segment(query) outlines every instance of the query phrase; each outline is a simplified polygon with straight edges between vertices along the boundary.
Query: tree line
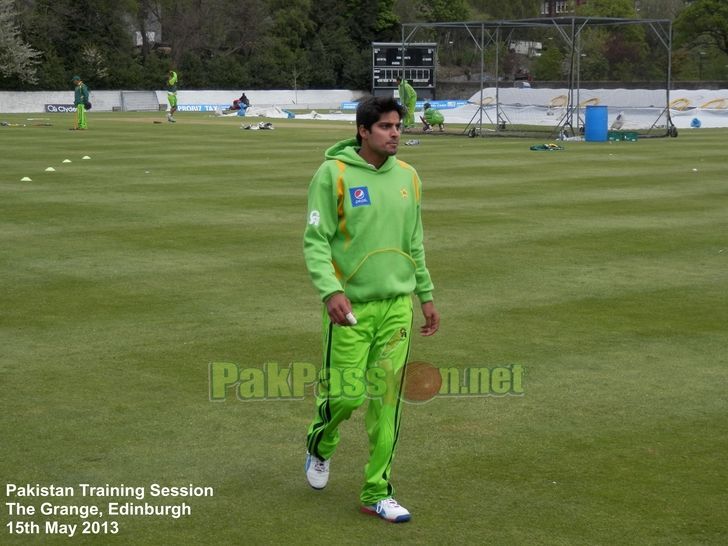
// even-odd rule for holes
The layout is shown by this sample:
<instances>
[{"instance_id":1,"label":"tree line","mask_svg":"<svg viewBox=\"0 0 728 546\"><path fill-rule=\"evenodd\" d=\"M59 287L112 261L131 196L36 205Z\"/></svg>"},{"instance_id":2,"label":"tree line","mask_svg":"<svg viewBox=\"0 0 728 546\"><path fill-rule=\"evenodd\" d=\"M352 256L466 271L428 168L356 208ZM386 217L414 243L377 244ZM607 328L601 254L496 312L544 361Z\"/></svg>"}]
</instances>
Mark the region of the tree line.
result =
<instances>
[{"instance_id":1,"label":"tree line","mask_svg":"<svg viewBox=\"0 0 728 546\"><path fill-rule=\"evenodd\" d=\"M57 0L0 0L0 89L43 90L68 89L71 75L78 74L94 89L159 89L169 68L179 71L184 88L328 88L369 89L371 85L371 41L401 41L401 23L509 19L539 17L542 0L295 0ZM728 44L728 3L724 0L591 0L578 8L577 14L622 17L675 18L675 51L673 55L673 73L686 79L726 79ZM660 48L655 38L642 28L632 26L587 33L584 40L583 79L611 79L627 81L649 73L657 77L666 68L650 52ZM549 44L530 68L539 79L563 79L567 48L562 44ZM465 64L463 52L444 47L440 53L440 65ZM515 71L518 61L505 49L500 77ZM150 30L162 35L161 41L148 39ZM431 31L429 39L442 39Z\"/></svg>"}]
</instances>

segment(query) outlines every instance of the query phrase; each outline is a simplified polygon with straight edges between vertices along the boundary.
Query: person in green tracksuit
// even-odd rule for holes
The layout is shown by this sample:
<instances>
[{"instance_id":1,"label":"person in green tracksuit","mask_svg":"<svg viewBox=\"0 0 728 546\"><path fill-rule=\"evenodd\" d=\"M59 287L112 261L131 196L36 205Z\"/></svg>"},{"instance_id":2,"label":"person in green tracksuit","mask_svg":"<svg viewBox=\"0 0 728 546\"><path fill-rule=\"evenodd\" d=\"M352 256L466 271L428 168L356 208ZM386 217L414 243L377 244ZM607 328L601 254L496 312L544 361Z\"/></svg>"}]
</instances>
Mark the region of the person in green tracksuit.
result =
<instances>
[{"instance_id":1,"label":"person in green tracksuit","mask_svg":"<svg viewBox=\"0 0 728 546\"><path fill-rule=\"evenodd\" d=\"M398 436L402 410L400 397L410 345L413 316L412 294L417 294L425 323L420 329L421 335L430 336L438 330L440 318L433 302L433 286L425 261L421 215L421 182L414 168L395 157L399 145L403 108L393 97L371 97L361 102L356 113L357 138L339 142L326 151L325 160L313 177L308 192L308 221L304 235L304 255L309 275L323 303L323 361L318 388L315 416L308 429L307 440L306 476L312 488L323 489L328 482L330 461L339 441L339 425L369 398L365 420L369 441L369 460L365 468L365 480L360 496L363 511L396 522L410 520L410 513L393 499L391 467Z\"/></svg>"},{"instance_id":2,"label":"person in green tracksuit","mask_svg":"<svg viewBox=\"0 0 728 546\"><path fill-rule=\"evenodd\" d=\"M83 82L79 76L73 76L72 81L75 87L74 92L74 105L76 109L76 123L73 129L76 130L83 130L87 129L86 110L86 104L89 103L89 91L87 86Z\"/></svg>"},{"instance_id":3,"label":"person in green tracksuit","mask_svg":"<svg viewBox=\"0 0 728 546\"><path fill-rule=\"evenodd\" d=\"M420 117L420 118L424 125L423 130L425 132L431 132L434 125L438 125L440 132L444 132L444 116L439 110L432 108L430 103L428 102L424 104L424 115Z\"/></svg>"},{"instance_id":4,"label":"person in green tracksuit","mask_svg":"<svg viewBox=\"0 0 728 546\"><path fill-rule=\"evenodd\" d=\"M405 106L406 110L404 118L404 128L407 129L413 128L415 124L415 120L414 116L416 107L417 95L413 87L405 80L398 76L396 79L401 104Z\"/></svg>"},{"instance_id":5,"label":"person in green tracksuit","mask_svg":"<svg viewBox=\"0 0 728 546\"><path fill-rule=\"evenodd\" d=\"M174 115L177 110L177 87L178 77L176 71L170 70L168 74L167 86L168 104L169 102L170 109L167 115L167 120L172 123L176 122Z\"/></svg>"}]
</instances>

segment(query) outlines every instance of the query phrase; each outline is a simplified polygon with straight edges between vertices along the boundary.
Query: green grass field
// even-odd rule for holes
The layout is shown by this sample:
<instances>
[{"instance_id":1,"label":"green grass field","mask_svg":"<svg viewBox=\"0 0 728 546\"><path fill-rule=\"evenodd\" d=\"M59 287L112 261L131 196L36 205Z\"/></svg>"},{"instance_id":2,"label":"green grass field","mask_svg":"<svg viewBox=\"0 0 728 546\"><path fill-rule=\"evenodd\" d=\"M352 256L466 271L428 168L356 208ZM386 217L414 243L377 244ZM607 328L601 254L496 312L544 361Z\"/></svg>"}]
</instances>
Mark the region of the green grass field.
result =
<instances>
[{"instance_id":1,"label":"green grass field","mask_svg":"<svg viewBox=\"0 0 728 546\"><path fill-rule=\"evenodd\" d=\"M443 326L435 337L415 339L411 359L460 368L522 364L524 396L442 397L406 408L394 472L398 500L414 513L410 524L394 525L358 514L358 494L367 452L362 413L345 424L326 491L310 490L303 475L305 430L314 409L310 393L302 400L239 401L231 389L226 402L209 401L208 368L212 361L262 368L265 363L320 362L320 305L306 274L301 251L308 182L330 144L354 134L351 123L274 120L276 131L241 131L239 120L180 113L177 125L151 123L163 116L91 113L87 132L70 132L71 115L52 117L53 127L0 127L0 277L1 476L3 491L0 543L71 543L59 536L10 534L7 522L81 522L80 517L10 516L6 502L107 505L106 498L7 498L5 484L212 486L212 498L110 499L155 504L188 502L193 513L185 518L118 517L118 535L76 536L73 543L136 544L334 543L353 544L725 544L728 540L728 367L728 130L682 131L679 137L626 143L567 143L563 152L530 152L534 140L415 136L422 144L400 149L399 157L415 165L423 180L426 247ZM30 116L6 115L2 118L20 124Z\"/></svg>"}]
</instances>

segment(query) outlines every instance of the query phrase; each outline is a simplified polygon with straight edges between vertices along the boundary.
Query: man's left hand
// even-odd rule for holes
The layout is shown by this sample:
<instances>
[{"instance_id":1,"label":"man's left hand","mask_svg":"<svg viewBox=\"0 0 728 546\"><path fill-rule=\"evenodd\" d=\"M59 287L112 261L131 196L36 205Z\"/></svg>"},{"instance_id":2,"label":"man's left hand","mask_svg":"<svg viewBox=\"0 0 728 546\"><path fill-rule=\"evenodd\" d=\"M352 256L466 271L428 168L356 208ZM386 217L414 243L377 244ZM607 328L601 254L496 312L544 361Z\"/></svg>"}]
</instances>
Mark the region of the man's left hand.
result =
<instances>
[{"instance_id":1,"label":"man's left hand","mask_svg":"<svg viewBox=\"0 0 728 546\"><path fill-rule=\"evenodd\" d=\"M430 336L436 333L439 329L440 317L439 312L436 310L433 302L429 301L421 305L422 312L425 319L425 324L419 329L422 336Z\"/></svg>"}]
</instances>

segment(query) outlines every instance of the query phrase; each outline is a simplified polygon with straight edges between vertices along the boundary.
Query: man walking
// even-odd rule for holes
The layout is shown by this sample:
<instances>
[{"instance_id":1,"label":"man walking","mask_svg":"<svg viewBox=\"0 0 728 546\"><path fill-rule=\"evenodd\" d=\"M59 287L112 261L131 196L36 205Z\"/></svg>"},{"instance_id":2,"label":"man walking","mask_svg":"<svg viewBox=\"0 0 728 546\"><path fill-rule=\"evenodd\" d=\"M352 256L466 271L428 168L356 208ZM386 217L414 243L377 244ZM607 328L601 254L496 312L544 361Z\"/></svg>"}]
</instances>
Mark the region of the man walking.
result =
<instances>
[{"instance_id":1,"label":"man walking","mask_svg":"<svg viewBox=\"0 0 728 546\"><path fill-rule=\"evenodd\" d=\"M409 352L413 317L412 294L418 295L425 323L420 329L421 335L430 336L438 330L440 318L432 300L433 285L426 266L420 208L422 185L414 168L395 157L399 145L403 108L392 97L372 97L361 102L356 112L357 138L339 142L326 151L324 162L313 177L308 194L308 223L304 236L304 255L309 274L323 302L324 359L321 371L315 416L308 430L307 441L306 478L314 489L323 489L328 482L330 461L339 441L339 425L369 398L365 420L369 441L369 459L365 469L365 480L360 496L362 511L395 522L409 521L410 512L396 502L391 481L391 467L399 432L404 371ZM341 388L356 383L353 389ZM368 389L375 382L378 389Z\"/></svg>"},{"instance_id":2,"label":"man walking","mask_svg":"<svg viewBox=\"0 0 728 546\"><path fill-rule=\"evenodd\" d=\"M170 108L170 110L167 116L167 120L172 123L176 122L174 115L177 110L177 83L178 79L176 71L170 70L168 74L167 87L168 101Z\"/></svg>"},{"instance_id":3,"label":"man walking","mask_svg":"<svg viewBox=\"0 0 728 546\"><path fill-rule=\"evenodd\" d=\"M87 129L86 110L86 106L89 102L89 91L87 86L83 82L79 76L73 76L72 81L75 87L74 90L74 105L76 109L76 122L73 130L83 130Z\"/></svg>"},{"instance_id":4,"label":"man walking","mask_svg":"<svg viewBox=\"0 0 728 546\"><path fill-rule=\"evenodd\" d=\"M416 107L417 95L415 90L406 80L401 77L397 77L396 80L398 87L399 97L401 104L405 106L406 110L404 117L404 130L414 128L415 120L414 116Z\"/></svg>"}]
</instances>

